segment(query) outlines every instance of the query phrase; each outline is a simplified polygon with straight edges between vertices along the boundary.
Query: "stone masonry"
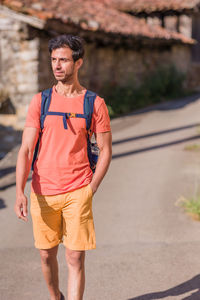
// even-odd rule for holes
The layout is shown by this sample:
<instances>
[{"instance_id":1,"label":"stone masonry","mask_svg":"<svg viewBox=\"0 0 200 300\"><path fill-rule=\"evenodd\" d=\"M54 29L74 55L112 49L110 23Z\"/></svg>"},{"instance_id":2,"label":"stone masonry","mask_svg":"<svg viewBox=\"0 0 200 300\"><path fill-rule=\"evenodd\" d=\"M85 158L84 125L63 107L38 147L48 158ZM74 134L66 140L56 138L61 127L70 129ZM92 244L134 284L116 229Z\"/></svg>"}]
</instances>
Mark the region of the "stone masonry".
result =
<instances>
[{"instance_id":1,"label":"stone masonry","mask_svg":"<svg viewBox=\"0 0 200 300\"><path fill-rule=\"evenodd\" d=\"M0 84L1 84L0 88L5 89L8 93L10 98L18 113L23 115L26 112L28 103L29 103L30 99L38 90L38 66L39 62L38 59L39 37L30 38L30 29L28 25L24 23L10 18L0 12Z\"/></svg>"}]
</instances>

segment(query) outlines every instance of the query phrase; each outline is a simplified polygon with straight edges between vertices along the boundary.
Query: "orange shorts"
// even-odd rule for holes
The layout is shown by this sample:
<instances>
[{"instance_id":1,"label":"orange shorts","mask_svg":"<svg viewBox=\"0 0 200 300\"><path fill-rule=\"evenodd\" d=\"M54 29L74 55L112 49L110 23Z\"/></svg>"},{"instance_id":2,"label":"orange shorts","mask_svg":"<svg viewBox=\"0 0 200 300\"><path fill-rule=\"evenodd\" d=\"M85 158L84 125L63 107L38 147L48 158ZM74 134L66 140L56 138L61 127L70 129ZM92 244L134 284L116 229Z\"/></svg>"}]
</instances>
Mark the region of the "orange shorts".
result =
<instances>
[{"instance_id":1,"label":"orange shorts","mask_svg":"<svg viewBox=\"0 0 200 300\"><path fill-rule=\"evenodd\" d=\"M49 249L63 242L66 247L73 250L84 250L95 249L96 247L95 233L92 210L92 190L89 184L79 189L59 195L39 195L31 192L31 206L30 208L33 225L33 230L35 242L35 247L41 249Z\"/></svg>"}]
</instances>

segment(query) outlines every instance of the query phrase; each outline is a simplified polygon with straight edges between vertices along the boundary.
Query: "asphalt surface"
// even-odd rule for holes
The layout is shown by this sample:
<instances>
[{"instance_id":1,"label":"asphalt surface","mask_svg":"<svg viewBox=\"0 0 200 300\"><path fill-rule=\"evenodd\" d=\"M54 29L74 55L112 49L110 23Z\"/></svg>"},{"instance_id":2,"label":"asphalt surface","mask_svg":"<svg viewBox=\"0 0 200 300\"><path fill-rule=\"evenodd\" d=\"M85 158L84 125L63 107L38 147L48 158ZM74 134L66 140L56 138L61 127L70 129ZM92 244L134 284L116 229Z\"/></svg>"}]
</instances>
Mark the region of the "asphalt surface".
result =
<instances>
[{"instance_id":1,"label":"asphalt surface","mask_svg":"<svg viewBox=\"0 0 200 300\"><path fill-rule=\"evenodd\" d=\"M195 221L176 205L177 200L182 196L187 197L200 193L200 151L184 151L186 145L200 144L200 96L195 96L181 100L156 106L112 121L113 137L113 159L108 173L93 200L93 205L97 243L97 249L88 251L86 257L86 288L84 296L84 300L140 300L163 299L200 299L200 222ZM42 300L49 299L47 290L42 276L38 251L33 246L32 226L30 214L28 224L16 219L13 209L15 198L15 185L13 169L15 165L16 150L0 163L1 178L0 207L0 300ZM66 295L67 283L67 270L64 255L64 246L60 245L58 254L61 291ZM26 194L29 195L30 181L26 185Z\"/></svg>"}]
</instances>

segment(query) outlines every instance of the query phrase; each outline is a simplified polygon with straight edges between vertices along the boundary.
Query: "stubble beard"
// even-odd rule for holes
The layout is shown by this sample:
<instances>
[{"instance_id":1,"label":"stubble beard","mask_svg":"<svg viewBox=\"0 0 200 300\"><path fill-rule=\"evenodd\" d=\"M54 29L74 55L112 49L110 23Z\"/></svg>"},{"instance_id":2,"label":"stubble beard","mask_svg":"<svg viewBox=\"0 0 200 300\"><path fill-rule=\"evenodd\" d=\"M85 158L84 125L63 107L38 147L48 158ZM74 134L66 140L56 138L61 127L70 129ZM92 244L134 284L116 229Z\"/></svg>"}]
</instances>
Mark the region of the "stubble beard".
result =
<instances>
[{"instance_id":1,"label":"stubble beard","mask_svg":"<svg viewBox=\"0 0 200 300\"><path fill-rule=\"evenodd\" d=\"M64 83L68 83L68 82L70 83L74 81L74 66L72 70L69 74L64 74L62 78L62 76L56 76L56 74L54 74L54 76L56 80L61 82Z\"/></svg>"},{"instance_id":2,"label":"stubble beard","mask_svg":"<svg viewBox=\"0 0 200 300\"><path fill-rule=\"evenodd\" d=\"M74 73L70 74L68 74L63 77L65 78L58 80L61 81L62 83L66 83L70 82L71 83L72 82L74 77Z\"/></svg>"}]
</instances>

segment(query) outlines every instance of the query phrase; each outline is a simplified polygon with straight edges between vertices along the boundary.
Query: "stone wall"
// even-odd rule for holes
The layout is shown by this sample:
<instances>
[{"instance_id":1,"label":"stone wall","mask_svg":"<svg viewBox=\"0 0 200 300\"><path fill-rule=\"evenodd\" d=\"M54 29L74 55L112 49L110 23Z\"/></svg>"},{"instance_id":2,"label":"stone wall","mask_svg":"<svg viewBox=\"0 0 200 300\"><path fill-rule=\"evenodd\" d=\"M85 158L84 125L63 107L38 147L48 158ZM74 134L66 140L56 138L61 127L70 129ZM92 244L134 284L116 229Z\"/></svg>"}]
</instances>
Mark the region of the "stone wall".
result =
<instances>
[{"instance_id":1,"label":"stone wall","mask_svg":"<svg viewBox=\"0 0 200 300\"><path fill-rule=\"evenodd\" d=\"M139 85L147 74L162 65L174 64L180 72L186 73L188 71L190 63L190 47L185 45L175 45L169 48L161 49L156 48L152 49L144 48L137 51L136 50L120 48L115 49L111 46L107 47L100 47L93 44L86 44L84 62L80 70L79 78L81 83L89 89L93 89L100 93L101 93L105 85L110 84L111 86L116 85L122 86L126 85L128 81L133 81ZM50 66L50 63L48 51L48 38L42 37L40 45L39 81L40 90L47 88L53 84L54 80Z\"/></svg>"},{"instance_id":2,"label":"stone wall","mask_svg":"<svg viewBox=\"0 0 200 300\"><path fill-rule=\"evenodd\" d=\"M54 83L55 85L55 80L51 69L51 65L50 56L48 50L48 42L50 38L44 31L41 35L40 33L39 52L39 56L38 75L38 79L39 89L37 90L41 91L52 86Z\"/></svg>"},{"instance_id":3,"label":"stone wall","mask_svg":"<svg viewBox=\"0 0 200 300\"><path fill-rule=\"evenodd\" d=\"M160 17L154 16L150 16L146 18L146 23L150 25L155 25L162 26L162 19Z\"/></svg>"},{"instance_id":4,"label":"stone wall","mask_svg":"<svg viewBox=\"0 0 200 300\"><path fill-rule=\"evenodd\" d=\"M168 49L151 49L145 48L138 51L129 49L113 49L110 47L101 47L96 48L95 45L88 45L86 48L86 56L83 67L80 73L82 82L87 86L100 92L106 84L125 86L128 81L134 82L138 85L141 84L145 76L150 72L162 65L167 65L174 64L179 72L185 73L189 70L190 64L190 47L183 45L175 45Z\"/></svg>"},{"instance_id":5,"label":"stone wall","mask_svg":"<svg viewBox=\"0 0 200 300\"><path fill-rule=\"evenodd\" d=\"M18 113L22 115L26 112L28 103L29 103L30 99L38 90L38 54L39 38L31 34L31 27L22 22L13 19L0 12L0 88L7 90L10 98Z\"/></svg>"},{"instance_id":6,"label":"stone wall","mask_svg":"<svg viewBox=\"0 0 200 300\"><path fill-rule=\"evenodd\" d=\"M165 28L170 31L176 31L180 30L178 28L178 17L175 15L171 15L173 16L165 16L164 19L164 28Z\"/></svg>"},{"instance_id":7,"label":"stone wall","mask_svg":"<svg viewBox=\"0 0 200 300\"><path fill-rule=\"evenodd\" d=\"M179 32L186 36L186 37L191 38L192 38L192 18L193 20L192 16L184 15L180 15L179 20Z\"/></svg>"},{"instance_id":8,"label":"stone wall","mask_svg":"<svg viewBox=\"0 0 200 300\"><path fill-rule=\"evenodd\" d=\"M200 63L191 63L190 68L187 74L187 79L188 85L191 89L195 91L200 92Z\"/></svg>"}]
</instances>

